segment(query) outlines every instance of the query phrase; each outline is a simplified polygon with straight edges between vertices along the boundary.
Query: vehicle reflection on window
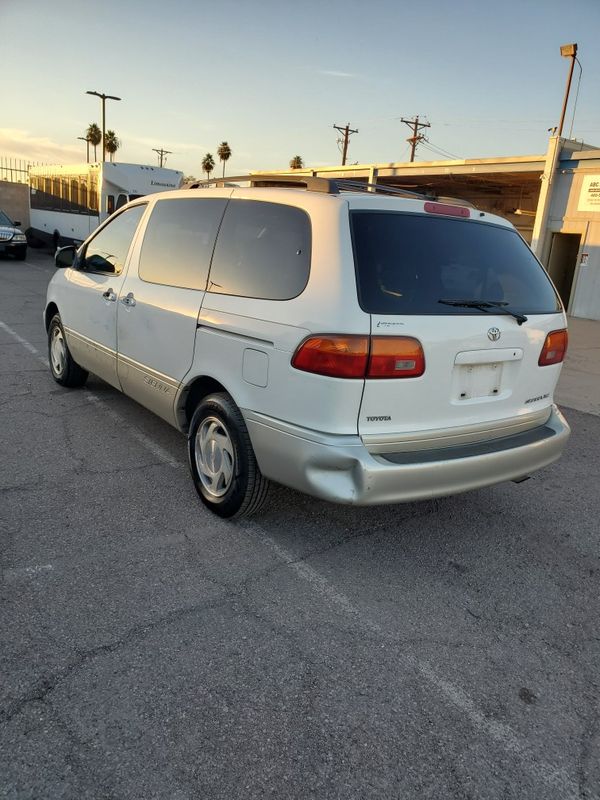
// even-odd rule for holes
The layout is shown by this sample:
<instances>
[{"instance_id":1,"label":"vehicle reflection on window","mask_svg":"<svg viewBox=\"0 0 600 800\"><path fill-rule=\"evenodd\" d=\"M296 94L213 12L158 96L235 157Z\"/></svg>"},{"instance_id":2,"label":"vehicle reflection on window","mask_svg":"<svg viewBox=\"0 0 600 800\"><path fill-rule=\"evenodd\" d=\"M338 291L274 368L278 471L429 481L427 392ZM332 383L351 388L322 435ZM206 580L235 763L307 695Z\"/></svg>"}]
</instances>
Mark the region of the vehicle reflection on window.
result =
<instances>
[{"instance_id":1,"label":"vehicle reflection on window","mask_svg":"<svg viewBox=\"0 0 600 800\"><path fill-rule=\"evenodd\" d=\"M145 210L146 205L138 205L127 209L114 217L90 240L85 249L83 267L86 271L113 274L120 274L124 267L131 244L140 220Z\"/></svg>"},{"instance_id":2,"label":"vehicle reflection on window","mask_svg":"<svg viewBox=\"0 0 600 800\"><path fill-rule=\"evenodd\" d=\"M86 266L89 270L94 271L112 273L116 273L116 255L107 253L104 255L100 253L95 253L86 258Z\"/></svg>"}]
</instances>

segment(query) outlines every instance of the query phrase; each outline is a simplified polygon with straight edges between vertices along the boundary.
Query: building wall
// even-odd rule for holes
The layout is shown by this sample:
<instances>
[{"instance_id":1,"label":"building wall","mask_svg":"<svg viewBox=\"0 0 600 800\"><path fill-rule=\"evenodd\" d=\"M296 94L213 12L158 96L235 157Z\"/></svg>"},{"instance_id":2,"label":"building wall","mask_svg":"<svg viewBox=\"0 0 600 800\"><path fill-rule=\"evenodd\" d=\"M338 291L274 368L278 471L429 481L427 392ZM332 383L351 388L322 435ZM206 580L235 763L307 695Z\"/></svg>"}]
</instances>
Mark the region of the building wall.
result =
<instances>
[{"instance_id":1,"label":"building wall","mask_svg":"<svg viewBox=\"0 0 600 800\"><path fill-rule=\"evenodd\" d=\"M573 316L600 320L600 204L597 211L588 204L583 180L588 176L600 182L600 158L560 163L557 173L553 190L548 225L549 234L546 244L546 264L550 250L553 233L577 234L581 236L581 243L578 254L568 310Z\"/></svg>"},{"instance_id":2,"label":"building wall","mask_svg":"<svg viewBox=\"0 0 600 800\"><path fill-rule=\"evenodd\" d=\"M21 222L21 226L24 231L30 226L29 204L29 188L28 184L16 183L5 181L0 181L0 209L4 211L10 218Z\"/></svg>"}]
</instances>

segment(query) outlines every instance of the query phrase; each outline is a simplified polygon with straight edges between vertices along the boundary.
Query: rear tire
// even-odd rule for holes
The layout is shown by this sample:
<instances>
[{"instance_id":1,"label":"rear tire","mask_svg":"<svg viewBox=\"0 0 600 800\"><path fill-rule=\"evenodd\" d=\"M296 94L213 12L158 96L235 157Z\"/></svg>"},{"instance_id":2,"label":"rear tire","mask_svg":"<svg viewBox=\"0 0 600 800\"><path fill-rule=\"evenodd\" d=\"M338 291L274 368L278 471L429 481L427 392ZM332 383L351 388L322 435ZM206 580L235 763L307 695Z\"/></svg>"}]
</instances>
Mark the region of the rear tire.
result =
<instances>
[{"instance_id":1,"label":"rear tire","mask_svg":"<svg viewBox=\"0 0 600 800\"><path fill-rule=\"evenodd\" d=\"M88 372L79 366L73 359L68 348L64 331L59 314L55 314L51 321L48 330L48 356L51 374L56 382L65 387L74 388L83 386L88 378Z\"/></svg>"},{"instance_id":2,"label":"rear tire","mask_svg":"<svg viewBox=\"0 0 600 800\"><path fill-rule=\"evenodd\" d=\"M260 510L266 500L270 484L263 476L258 466L245 422L240 411L227 393L217 393L208 396L200 402L191 420L188 436L188 450L189 462L195 487L203 503L218 516L225 518L248 516Z\"/></svg>"}]
</instances>

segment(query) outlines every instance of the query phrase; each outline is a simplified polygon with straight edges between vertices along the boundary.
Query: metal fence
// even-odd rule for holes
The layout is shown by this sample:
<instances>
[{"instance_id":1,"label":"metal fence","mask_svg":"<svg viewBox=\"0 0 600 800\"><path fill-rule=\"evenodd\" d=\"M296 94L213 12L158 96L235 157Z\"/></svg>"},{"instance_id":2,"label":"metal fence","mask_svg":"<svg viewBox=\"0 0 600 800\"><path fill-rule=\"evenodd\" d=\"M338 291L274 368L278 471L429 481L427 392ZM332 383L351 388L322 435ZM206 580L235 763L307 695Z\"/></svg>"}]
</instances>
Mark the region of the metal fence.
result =
<instances>
[{"instance_id":1,"label":"metal fence","mask_svg":"<svg viewBox=\"0 0 600 800\"><path fill-rule=\"evenodd\" d=\"M29 168L32 166L39 166L40 162L31 162L20 159L16 159L0 156L0 180L16 183L23 183L27 184L29 181Z\"/></svg>"}]
</instances>

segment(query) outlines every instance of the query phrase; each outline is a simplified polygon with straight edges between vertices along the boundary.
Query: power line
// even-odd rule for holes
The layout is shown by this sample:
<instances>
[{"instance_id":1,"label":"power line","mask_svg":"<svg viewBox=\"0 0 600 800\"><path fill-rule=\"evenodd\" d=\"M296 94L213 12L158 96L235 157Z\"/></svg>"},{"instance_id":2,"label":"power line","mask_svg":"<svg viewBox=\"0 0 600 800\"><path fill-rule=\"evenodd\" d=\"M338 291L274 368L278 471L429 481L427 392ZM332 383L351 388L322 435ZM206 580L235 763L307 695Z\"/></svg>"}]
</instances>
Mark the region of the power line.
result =
<instances>
[{"instance_id":1,"label":"power line","mask_svg":"<svg viewBox=\"0 0 600 800\"><path fill-rule=\"evenodd\" d=\"M577 104L580 86L582 75L582 66L577 57L575 57L575 61L576 61L579 67L580 71L578 80L575 100L574 102L572 119L569 136L569 139L571 139L573 130L575 115Z\"/></svg>"},{"instance_id":2,"label":"power line","mask_svg":"<svg viewBox=\"0 0 600 800\"><path fill-rule=\"evenodd\" d=\"M452 159L460 160L462 157L456 154L452 153L437 145L433 143L428 139L424 137L424 142L427 142L423 146L440 154Z\"/></svg>"},{"instance_id":3,"label":"power line","mask_svg":"<svg viewBox=\"0 0 600 800\"><path fill-rule=\"evenodd\" d=\"M343 136L342 167L346 164L347 153L348 149L349 139L350 135L354 134L359 132L358 129L354 130L349 127L350 123L346 123L348 124L343 128L334 124L333 128L337 130L344 135Z\"/></svg>"}]
</instances>

